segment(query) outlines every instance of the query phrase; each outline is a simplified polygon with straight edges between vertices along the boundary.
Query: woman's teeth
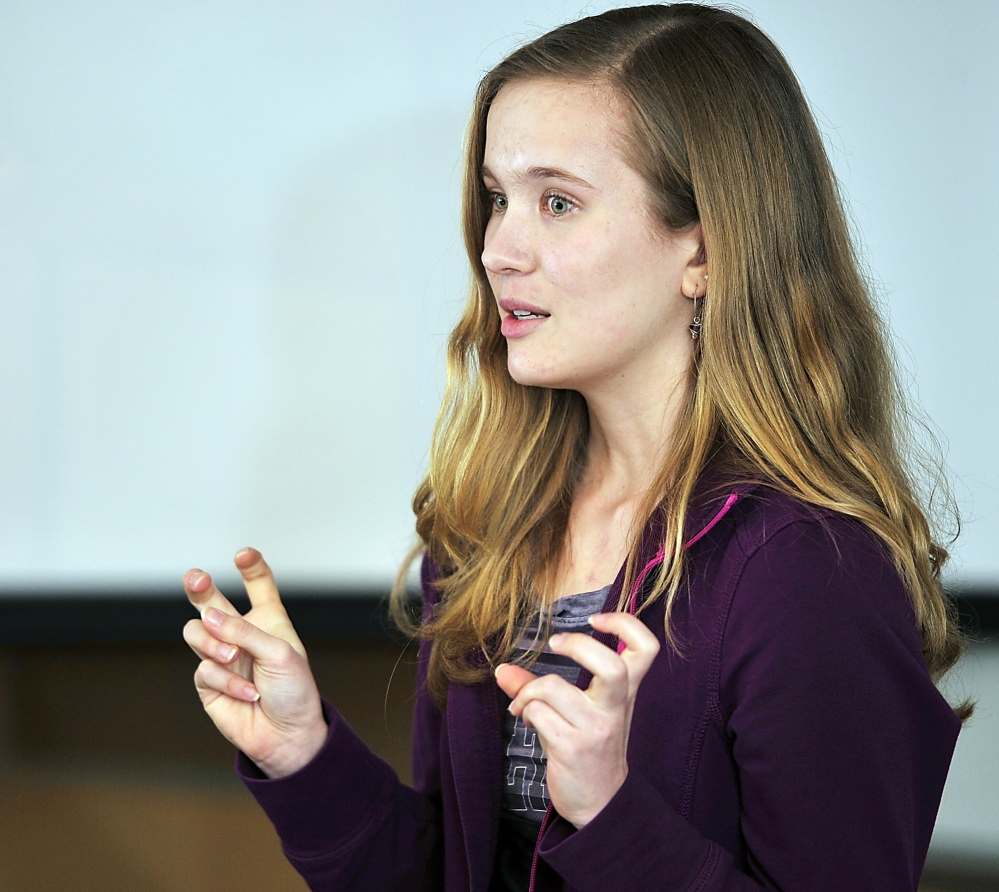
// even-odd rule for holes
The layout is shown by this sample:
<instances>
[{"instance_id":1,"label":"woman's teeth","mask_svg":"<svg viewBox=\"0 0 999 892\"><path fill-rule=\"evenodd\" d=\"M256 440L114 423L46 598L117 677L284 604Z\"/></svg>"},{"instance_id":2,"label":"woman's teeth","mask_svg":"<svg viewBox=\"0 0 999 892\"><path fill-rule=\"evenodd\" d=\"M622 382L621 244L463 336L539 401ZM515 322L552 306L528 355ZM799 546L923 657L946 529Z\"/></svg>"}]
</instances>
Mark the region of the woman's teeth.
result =
<instances>
[{"instance_id":1,"label":"woman's teeth","mask_svg":"<svg viewBox=\"0 0 999 892\"><path fill-rule=\"evenodd\" d=\"M529 311L525 310L514 310L513 314L516 318L521 319L542 318L546 318L545 316L538 314L534 314Z\"/></svg>"}]
</instances>

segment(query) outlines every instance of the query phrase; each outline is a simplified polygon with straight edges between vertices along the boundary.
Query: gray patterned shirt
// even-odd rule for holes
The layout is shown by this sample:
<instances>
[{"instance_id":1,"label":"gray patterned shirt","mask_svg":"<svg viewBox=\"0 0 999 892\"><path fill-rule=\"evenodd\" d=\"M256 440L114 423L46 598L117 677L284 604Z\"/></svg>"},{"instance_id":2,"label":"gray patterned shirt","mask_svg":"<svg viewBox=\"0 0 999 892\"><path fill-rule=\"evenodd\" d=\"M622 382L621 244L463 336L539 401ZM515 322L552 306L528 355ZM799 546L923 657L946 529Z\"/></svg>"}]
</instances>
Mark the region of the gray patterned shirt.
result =
<instances>
[{"instance_id":1,"label":"gray patterned shirt","mask_svg":"<svg viewBox=\"0 0 999 892\"><path fill-rule=\"evenodd\" d=\"M503 809L540 825L550 801L546 780L546 758L534 729L527 728L522 719L506 712L504 719L504 776ZM610 589L609 585L597 591L576 594L557 599L552 606L550 635L569 632L592 634L593 630L587 621L589 616L601 612ZM575 685L581 667L567 656L553 653L546 644L530 671L537 675L555 673ZM511 658L511 662L520 663L538 646L540 618L536 618L523 632L519 643Z\"/></svg>"}]
</instances>

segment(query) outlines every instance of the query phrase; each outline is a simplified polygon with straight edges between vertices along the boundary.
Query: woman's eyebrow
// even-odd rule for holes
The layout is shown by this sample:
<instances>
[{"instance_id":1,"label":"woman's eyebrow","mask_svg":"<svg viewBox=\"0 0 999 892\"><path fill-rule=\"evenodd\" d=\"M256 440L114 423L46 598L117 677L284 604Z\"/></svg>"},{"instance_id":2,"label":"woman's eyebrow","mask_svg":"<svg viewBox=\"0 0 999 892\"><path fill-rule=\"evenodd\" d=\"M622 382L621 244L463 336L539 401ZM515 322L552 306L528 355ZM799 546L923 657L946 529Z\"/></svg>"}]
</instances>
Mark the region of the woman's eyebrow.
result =
<instances>
[{"instance_id":1,"label":"woman's eyebrow","mask_svg":"<svg viewBox=\"0 0 999 892\"><path fill-rule=\"evenodd\" d=\"M533 180L556 179L568 182L590 189L595 189L590 183L578 176L560 168L539 166L529 167L524 174L515 174L514 178L521 182ZM481 177L485 179L497 179L487 166L483 164L480 169Z\"/></svg>"}]
</instances>

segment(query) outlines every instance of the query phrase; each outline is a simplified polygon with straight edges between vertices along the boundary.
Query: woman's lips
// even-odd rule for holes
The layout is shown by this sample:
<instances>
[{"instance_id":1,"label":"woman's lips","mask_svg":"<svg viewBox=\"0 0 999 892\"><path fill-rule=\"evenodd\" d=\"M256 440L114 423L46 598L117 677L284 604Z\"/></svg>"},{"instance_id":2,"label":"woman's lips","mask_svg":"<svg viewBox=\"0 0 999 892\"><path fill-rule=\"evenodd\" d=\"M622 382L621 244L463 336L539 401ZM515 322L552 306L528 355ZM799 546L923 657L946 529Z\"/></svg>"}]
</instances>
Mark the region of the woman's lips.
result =
<instances>
[{"instance_id":1,"label":"woman's lips","mask_svg":"<svg viewBox=\"0 0 999 892\"><path fill-rule=\"evenodd\" d=\"M519 318L511 313L503 318L501 325L501 332L504 337L509 338L515 338L522 337L533 331L547 320L549 316L531 316L524 318Z\"/></svg>"},{"instance_id":2,"label":"woman's lips","mask_svg":"<svg viewBox=\"0 0 999 892\"><path fill-rule=\"evenodd\" d=\"M498 300L500 309L506 314L501 321L501 332L504 337L511 338L521 337L533 331L550 316L545 310L517 298L503 297Z\"/></svg>"}]
</instances>

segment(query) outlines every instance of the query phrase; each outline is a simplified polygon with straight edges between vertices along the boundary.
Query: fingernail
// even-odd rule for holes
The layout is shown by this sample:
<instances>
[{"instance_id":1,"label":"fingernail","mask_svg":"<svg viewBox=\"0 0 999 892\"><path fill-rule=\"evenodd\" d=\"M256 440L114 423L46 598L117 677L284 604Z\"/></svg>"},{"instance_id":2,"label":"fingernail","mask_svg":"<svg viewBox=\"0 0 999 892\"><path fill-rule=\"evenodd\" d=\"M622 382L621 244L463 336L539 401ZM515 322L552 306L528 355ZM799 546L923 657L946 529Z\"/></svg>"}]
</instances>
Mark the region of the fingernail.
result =
<instances>
[{"instance_id":1,"label":"fingernail","mask_svg":"<svg viewBox=\"0 0 999 892\"><path fill-rule=\"evenodd\" d=\"M257 702L260 698L260 694L254 687L247 685L244 689L244 696L251 702Z\"/></svg>"},{"instance_id":2,"label":"fingernail","mask_svg":"<svg viewBox=\"0 0 999 892\"><path fill-rule=\"evenodd\" d=\"M559 633L552 636L549 640L549 645L552 647L557 647L561 645L565 639L565 635L563 633Z\"/></svg>"},{"instance_id":3,"label":"fingernail","mask_svg":"<svg viewBox=\"0 0 999 892\"><path fill-rule=\"evenodd\" d=\"M232 660L237 651L237 647L227 644L219 645L218 652L222 660L228 661Z\"/></svg>"},{"instance_id":4,"label":"fingernail","mask_svg":"<svg viewBox=\"0 0 999 892\"><path fill-rule=\"evenodd\" d=\"M593 619L599 619L603 614L598 613L592 615L587 618L587 622L591 625L593 625Z\"/></svg>"},{"instance_id":5,"label":"fingernail","mask_svg":"<svg viewBox=\"0 0 999 892\"><path fill-rule=\"evenodd\" d=\"M220 611L213 607L210 607L205 610L203 617L203 621L207 624L214 627L219 627L222 623L224 616Z\"/></svg>"},{"instance_id":6,"label":"fingernail","mask_svg":"<svg viewBox=\"0 0 999 892\"><path fill-rule=\"evenodd\" d=\"M193 587L201 583L207 575L201 571L197 571L190 574L188 578L188 585Z\"/></svg>"},{"instance_id":7,"label":"fingernail","mask_svg":"<svg viewBox=\"0 0 999 892\"><path fill-rule=\"evenodd\" d=\"M244 555L249 554L251 550L249 547L246 547L241 549L237 552L235 556L237 559Z\"/></svg>"}]
</instances>

